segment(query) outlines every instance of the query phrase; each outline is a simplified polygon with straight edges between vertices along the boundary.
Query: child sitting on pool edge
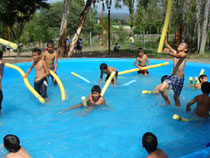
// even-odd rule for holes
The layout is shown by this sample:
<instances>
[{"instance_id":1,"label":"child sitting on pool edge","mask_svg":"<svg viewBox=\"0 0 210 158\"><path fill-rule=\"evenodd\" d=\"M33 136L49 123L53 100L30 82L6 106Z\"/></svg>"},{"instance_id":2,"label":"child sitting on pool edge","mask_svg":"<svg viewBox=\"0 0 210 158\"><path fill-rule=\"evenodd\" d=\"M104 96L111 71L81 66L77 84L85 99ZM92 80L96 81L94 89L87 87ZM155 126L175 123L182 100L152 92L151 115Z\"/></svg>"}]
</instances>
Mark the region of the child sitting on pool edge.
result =
<instances>
[{"instance_id":1,"label":"child sitting on pool edge","mask_svg":"<svg viewBox=\"0 0 210 158\"><path fill-rule=\"evenodd\" d=\"M49 74L49 69L44 61L44 60L41 59L41 50L39 49L34 49L32 52L32 56L34 61L31 66L28 70L26 74L22 77L24 78L28 78L28 74L30 73L33 68L34 67L35 67L36 73L36 77L34 81L34 87L37 92L45 99L48 101L47 92L47 77Z\"/></svg>"},{"instance_id":2,"label":"child sitting on pool edge","mask_svg":"<svg viewBox=\"0 0 210 158\"><path fill-rule=\"evenodd\" d=\"M203 74L204 75L200 75L199 78L195 77L196 82L199 81L199 83L198 84L194 84L194 86L193 87L197 89L201 89L202 82L203 83L208 81L208 80L207 76Z\"/></svg>"},{"instance_id":3,"label":"child sitting on pool edge","mask_svg":"<svg viewBox=\"0 0 210 158\"><path fill-rule=\"evenodd\" d=\"M115 74L115 75L112 80L112 83L115 87L116 83L116 80L118 76L118 71L113 67L108 67L107 64L103 63L100 65L101 74L100 75L100 82L102 82L104 72L106 74L107 74L105 81L108 80L108 79L113 71L117 72Z\"/></svg>"},{"instance_id":4,"label":"child sitting on pool edge","mask_svg":"<svg viewBox=\"0 0 210 158\"><path fill-rule=\"evenodd\" d=\"M5 158L32 158L23 147L20 146L20 142L18 137L14 135L8 134L10 135L6 135L3 140L4 142L4 146L9 152L10 153L6 155Z\"/></svg>"},{"instance_id":5,"label":"child sitting on pool edge","mask_svg":"<svg viewBox=\"0 0 210 158\"><path fill-rule=\"evenodd\" d=\"M102 98L104 97L100 95L101 91L101 89L98 85L94 85L91 90L91 95L90 93L86 101L87 103L87 108L83 110L84 113L80 116L83 116L90 112L95 106L95 108L99 105L106 105L106 102L104 98ZM84 103L80 103L80 104L75 105L60 112L58 113L62 113L66 111L81 107L85 107L86 106L82 104Z\"/></svg>"},{"instance_id":6,"label":"child sitting on pool edge","mask_svg":"<svg viewBox=\"0 0 210 158\"><path fill-rule=\"evenodd\" d=\"M204 94L200 95L197 96L187 104L186 111L187 112L191 111L191 110L190 106L194 104L196 101L197 103L196 109L192 112L194 113L196 117L201 118L207 119L209 117L210 105L210 99L209 95L210 91L210 83L208 82L204 82L203 84L202 82L201 89L203 93Z\"/></svg>"},{"instance_id":7,"label":"child sitting on pool edge","mask_svg":"<svg viewBox=\"0 0 210 158\"><path fill-rule=\"evenodd\" d=\"M149 154L150 155L146 158L168 158L167 156L161 149L157 148L158 143L157 141L157 137L153 134L149 132L148 132L144 134L142 140L142 145L146 150Z\"/></svg>"},{"instance_id":8,"label":"child sitting on pool edge","mask_svg":"<svg viewBox=\"0 0 210 158\"><path fill-rule=\"evenodd\" d=\"M134 66L135 66L140 69L142 68L140 67L146 67L146 61L148 65L151 65L148 59L146 54L144 54L144 52L143 48L139 48L138 50L138 54L139 53L137 58L135 62L134 61ZM149 74L148 70L141 70L137 72L139 73L137 74L142 74L146 76ZM138 64L137 66L137 62L139 62Z\"/></svg>"}]
</instances>

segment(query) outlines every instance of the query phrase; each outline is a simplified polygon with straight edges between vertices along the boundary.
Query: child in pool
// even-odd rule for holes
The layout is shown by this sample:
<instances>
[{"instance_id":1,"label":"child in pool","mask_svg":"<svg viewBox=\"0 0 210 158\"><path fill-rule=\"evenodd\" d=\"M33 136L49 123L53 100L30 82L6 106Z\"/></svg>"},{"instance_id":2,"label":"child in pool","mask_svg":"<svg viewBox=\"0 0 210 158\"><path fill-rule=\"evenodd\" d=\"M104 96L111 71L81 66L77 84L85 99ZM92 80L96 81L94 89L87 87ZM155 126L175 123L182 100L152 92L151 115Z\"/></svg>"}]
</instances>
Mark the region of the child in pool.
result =
<instances>
[{"instance_id":1,"label":"child in pool","mask_svg":"<svg viewBox=\"0 0 210 158\"><path fill-rule=\"evenodd\" d=\"M162 76L161 80L161 84L160 84L156 86L154 92L155 90L155 94L159 94L159 89L161 85L165 80L168 76L169 75L165 75L163 76Z\"/></svg>"},{"instance_id":2,"label":"child in pool","mask_svg":"<svg viewBox=\"0 0 210 158\"><path fill-rule=\"evenodd\" d=\"M53 51L54 47L54 43L51 41L50 40L47 44L47 50L42 53L42 60L44 60L50 70L52 70L55 74L58 66L58 57L57 53ZM54 84L57 84L55 79L54 77L50 75ZM54 64L55 61L55 66Z\"/></svg>"},{"instance_id":3,"label":"child in pool","mask_svg":"<svg viewBox=\"0 0 210 158\"><path fill-rule=\"evenodd\" d=\"M2 60L3 52L3 50L2 52L0 48L0 116L1 114L2 106L1 106L3 98L2 87L2 81L4 70L4 64Z\"/></svg>"},{"instance_id":4,"label":"child in pool","mask_svg":"<svg viewBox=\"0 0 210 158\"><path fill-rule=\"evenodd\" d=\"M167 156L161 149L157 148L158 143L157 141L157 137L153 134L149 132L148 132L144 134L142 140L142 145L146 150L149 154L150 155L146 158L168 158Z\"/></svg>"},{"instance_id":5,"label":"child in pool","mask_svg":"<svg viewBox=\"0 0 210 158\"><path fill-rule=\"evenodd\" d=\"M23 78L28 78L28 74L30 73L33 68L34 67L35 67L36 73L36 77L34 81L34 87L37 92L45 99L48 100L47 93L47 77L49 74L49 69L44 61L44 60L41 59L41 50L39 49L34 49L32 52L32 56L34 61Z\"/></svg>"},{"instance_id":6,"label":"child in pool","mask_svg":"<svg viewBox=\"0 0 210 158\"><path fill-rule=\"evenodd\" d=\"M201 118L207 119L209 117L210 105L210 99L209 95L210 91L210 83L208 82L203 82L201 86L201 90L203 93L204 94L200 95L197 96L187 104L186 111L187 112L191 111L190 105L191 106L196 102L197 102L197 106L194 112L195 115Z\"/></svg>"},{"instance_id":7,"label":"child in pool","mask_svg":"<svg viewBox=\"0 0 210 158\"><path fill-rule=\"evenodd\" d=\"M6 158L32 158L23 147L20 146L20 142L18 137L14 135L6 135L3 140L4 142L4 146L9 152L9 154L4 157Z\"/></svg>"},{"instance_id":8,"label":"child in pool","mask_svg":"<svg viewBox=\"0 0 210 158\"><path fill-rule=\"evenodd\" d=\"M134 63L134 64L137 68L146 67L146 61L148 65L151 65L148 59L146 54L144 54L144 52L143 48L139 48L138 50L139 54L135 62ZM139 73L137 74L142 74L146 76L149 74L148 70L141 70L137 72ZM137 63L137 62L139 62L138 66Z\"/></svg>"},{"instance_id":9,"label":"child in pool","mask_svg":"<svg viewBox=\"0 0 210 158\"><path fill-rule=\"evenodd\" d=\"M82 116L83 116L90 112L93 108L98 106L99 105L106 105L106 102L104 98L100 95L101 91L101 89L98 85L94 85L91 90L91 95L90 93L86 101L87 103L87 108L82 111L84 112ZM76 105L75 105L60 112L58 113L62 113L66 111L81 107L84 107L83 103L81 103Z\"/></svg>"},{"instance_id":10,"label":"child in pool","mask_svg":"<svg viewBox=\"0 0 210 158\"><path fill-rule=\"evenodd\" d=\"M103 63L100 65L101 74L100 75L100 82L102 82L104 72L106 74L107 74L105 81L108 80L108 79L113 71L117 72L115 74L115 75L112 80L112 83L115 87L116 83L116 80L118 76L118 71L113 67L108 67L107 64Z\"/></svg>"},{"instance_id":11,"label":"child in pool","mask_svg":"<svg viewBox=\"0 0 210 158\"><path fill-rule=\"evenodd\" d=\"M199 79L199 83L198 84L194 84L194 86L193 87L197 89L201 89L202 82L203 83L208 81L208 80L207 76L203 74L204 75L200 75L199 78L195 77L196 83Z\"/></svg>"}]
</instances>

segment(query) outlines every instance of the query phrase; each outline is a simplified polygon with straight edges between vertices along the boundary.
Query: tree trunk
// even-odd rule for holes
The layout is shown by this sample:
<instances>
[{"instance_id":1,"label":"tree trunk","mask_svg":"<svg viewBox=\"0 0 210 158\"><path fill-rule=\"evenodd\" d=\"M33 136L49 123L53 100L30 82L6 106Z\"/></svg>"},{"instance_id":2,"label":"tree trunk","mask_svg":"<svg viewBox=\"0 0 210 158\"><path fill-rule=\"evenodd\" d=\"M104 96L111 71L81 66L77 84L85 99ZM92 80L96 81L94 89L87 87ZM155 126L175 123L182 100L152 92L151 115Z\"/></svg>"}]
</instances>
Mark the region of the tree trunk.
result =
<instances>
[{"instance_id":1,"label":"tree trunk","mask_svg":"<svg viewBox=\"0 0 210 158\"><path fill-rule=\"evenodd\" d=\"M66 40L67 30L68 20L70 9L71 1L73 0L64 0L64 3L63 14L61 23L60 32L58 46L57 53L60 54L60 57L64 57L65 56L66 46Z\"/></svg>"},{"instance_id":2,"label":"tree trunk","mask_svg":"<svg viewBox=\"0 0 210 158\"><path fill-rule=\"evenodd\" d=\"M68 54L69 57L71 57L73 53L73 51L77 42L78 38L79 38L80 34L85 22L85 20L87 16L92 3L92 0L87 0L86 3L85 7L81 14L80 13L80 17L78 21L77 29L72 39Z\"/></svg>"},{"instance_id":3,"label":"tree trunk","mask_svg":"<svg viewBox=\"0 0 210 158\"><path fill-rule=\"evenodd\" d=\"M131 32L133 33L134 19L134 0L130 0L128 1L129 5L128 8L129 6L130 20L130 24Z\"/></svg>"},{"instance_id":4,"label":"tree trunk","mask_svg":"<svg viewBox=\"0 0 210 158\"><path fill-rule=\"evenodd\" d=\"M201 4L200 0L196 0L197 5L196 6L196 23L197 37L197 49L199 54L200 46L200 30L201 32L200 27L201 12Z\"/></svg>"},{"instance_id":5,"label":"tree trunk","mask_svg":"<svg viewBox=\"0 0 210 158\"><path fill-rule=\"evenodd\" d=\"M208 32L208 28L207 30L208 26L208 22L209 8L210 0L206 0L205 8L204 13L204 18L203 22L202 35L200 47L200 51L199 52L200 54L204 54L205 50L206 41Z\"/></svg>"}]
</instances>

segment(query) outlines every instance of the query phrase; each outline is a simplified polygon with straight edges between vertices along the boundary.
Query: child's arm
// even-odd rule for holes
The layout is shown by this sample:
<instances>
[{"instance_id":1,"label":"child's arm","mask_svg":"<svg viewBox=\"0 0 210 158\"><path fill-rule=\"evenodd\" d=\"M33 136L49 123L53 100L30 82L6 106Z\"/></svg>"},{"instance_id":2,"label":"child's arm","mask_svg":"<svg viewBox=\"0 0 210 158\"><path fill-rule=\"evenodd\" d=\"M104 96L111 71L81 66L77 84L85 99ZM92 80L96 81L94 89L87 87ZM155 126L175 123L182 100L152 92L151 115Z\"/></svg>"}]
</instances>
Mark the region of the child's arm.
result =
<instances>
[{"instance_id":1,"label":"child's arm","mask_svg":"<svg viewBox=\"0 0 210 158\"><path fill-rule=\"evenodd\" d=\"M34 61L31 66L27 71L25 75L23 76L24 80L26 78L28 78L28 74L30 73L34 66L34 64L35 66Z\"/></svg>"},{"instance_id":2,"label":"child's arm","mask_svg":"<svg viewBox=\"0 0 210 158\"><path fill-rule=\"evenodd\" d=\"M42 60L45 71L45 75L44 73L43 78L48 76L50 73L49 69L45 62L43 61L45 60Z\"/></svg>"},{"instance_id":3,"label":"child's arm","mask_svg":"<svg viewBox=\"0 0 210 158\"><path fill-rule=\"evenodd\" d=\"M177 54L177 51L170 46L167 41L166 39L165 41L165 46L170 50L169 53L170 51L173 52L175 54Z\"/></svg>"},{"instance_id":4,"label":"child's arm","mask_svg":"<svg viewBox=\"0 0 210 158\"><path fill-rule=\"evenodd\" d=\"M54 72L58 71L57 70L58 64L58 56L56 52L55 59L55 65Z\"/></svg>"},{"instance_id":5,"label":"child's arm","mask_svg":"<svg viewBox=\"0 0 210 158\"><path fill-rule=\"evenodd\" d=\"M116 84L116 76L114 76L113 79L114 82L113 83L114 87Z\"/></svg>"},{"instance_id":6,"label":"child's arm","mask_svg":"<svg viewBox=\"0 0 210 158\"><path fill-rule=\"evenodd\" d=\"M138 57L134 63L134 67L135 66L138 68L140 68L139 64L138 66L137 64L138 60L139 62Z\"/></svg>"},{"instance_id":7,"label":"child's arm","mask_svg":"<svg viewBox=\"0 0 210 158\"><path fill-rule=\"evenodd\" d=\"M83 104L81 103L76 105L75 105L69 108L63 110L58 113L63 113L63 112L77 108L83 106Z\"/></svg>"},{"instance_id":8,"label":"child's arm","mask_svg":"<svg viewBox=\"0 0 210 158\"><path fill-rule=\"evenodd\" d=\"M186 111L187 112L191 111L190 105L191 107L197 100L197 96L187 104Z\"/></svg>"},{"instance_id":9,"label":"child's arm","mask_svg":"<svg viewBox=\"0 0 210 158\"><path fill-rule=\"evenodd\" d=\"M83 110L83 114L79 116L82 117L86 115L90 112L91 112L93 108L94 107L90 106L89 107Z\"/></svg>"},{"instance_id":10,"label":"child's arm","mask_svg":"<svg viewBox=\"0 0 210 158\"><path fill-rule=\"evenodd\" d=\"M102 70L101 72L100 77L100 82L102 82L103 74Z\"/></svg>"},{"instance_id":11,"label":"child's arm","mask_svg":"<svg viewBox=\"0 0 210 158\"><path fill-rule=\"evenodd\" d=\"M147 56L146 54L146 58L145 58L149 66L150 65L151 65L147 57Z\"/></svg>"}]
</instances>

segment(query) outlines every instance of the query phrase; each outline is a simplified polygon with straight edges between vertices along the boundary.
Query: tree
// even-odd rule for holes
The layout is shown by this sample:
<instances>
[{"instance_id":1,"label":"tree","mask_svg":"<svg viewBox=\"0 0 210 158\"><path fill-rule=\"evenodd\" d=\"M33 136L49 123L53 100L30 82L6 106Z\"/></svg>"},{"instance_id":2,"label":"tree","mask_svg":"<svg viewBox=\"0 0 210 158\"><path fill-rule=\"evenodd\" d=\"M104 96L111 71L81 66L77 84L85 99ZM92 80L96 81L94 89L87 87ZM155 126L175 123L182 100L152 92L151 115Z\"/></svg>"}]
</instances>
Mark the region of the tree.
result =
<instances>
[{"instance_id":1,"label":"tree","mask_svg":"<svg viewBox=\"0 0 210 158\"><path fill-rule=\"evenodd\" d=\"M70 9L70 7L72 0L64 0L63 14L61 24L60 31L59 42L57 51L58 55L60 51L60 56L63 57L64 57L66 49L66 40L67 28L68 20Z\"/></svg>"},{"instance_id":2,"label":"tree","mask_svg":"<svg viewBox=\"0 0 210 158\"><path fill-rule=\"evenodd\" d=\"M42 0L35 0L31 1L27 0L1 0L0 10L0 21L2 21L5 25L9 26L11 32L18 46L18 52L17 54L19 57L20 53L20 38L23 31L23 29L26 23L30 21L32 18L37 9L43 8L47 8L48 6L48 4Z\"/></svg>"}]
</instances>

